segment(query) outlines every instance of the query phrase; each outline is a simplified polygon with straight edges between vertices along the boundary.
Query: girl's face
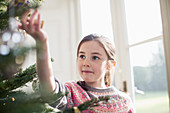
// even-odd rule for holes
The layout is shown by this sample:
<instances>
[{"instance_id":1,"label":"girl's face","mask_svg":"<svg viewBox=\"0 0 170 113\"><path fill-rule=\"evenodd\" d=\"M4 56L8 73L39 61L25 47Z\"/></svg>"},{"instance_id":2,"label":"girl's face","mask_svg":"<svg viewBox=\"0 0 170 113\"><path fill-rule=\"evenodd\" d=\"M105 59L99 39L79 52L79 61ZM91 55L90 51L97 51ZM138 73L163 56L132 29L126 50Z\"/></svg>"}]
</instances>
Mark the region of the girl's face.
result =
<instances>
[{"instance_id":1,"label":"girl's face","mask_svg":"<svg viewBox=\"0 0 170 113\"><path fill-rule=\"evenodd\" d=\"M96 41L87 41L82 44L78 52L78 57L77 61L78 65L78 70L82 78L86 83L87 85L95 87L101 87L105 86L104 79L104 78L106 71L106 66L108 59L107 55L104 49L100 43Z\"/></svg>"}]
</instances>

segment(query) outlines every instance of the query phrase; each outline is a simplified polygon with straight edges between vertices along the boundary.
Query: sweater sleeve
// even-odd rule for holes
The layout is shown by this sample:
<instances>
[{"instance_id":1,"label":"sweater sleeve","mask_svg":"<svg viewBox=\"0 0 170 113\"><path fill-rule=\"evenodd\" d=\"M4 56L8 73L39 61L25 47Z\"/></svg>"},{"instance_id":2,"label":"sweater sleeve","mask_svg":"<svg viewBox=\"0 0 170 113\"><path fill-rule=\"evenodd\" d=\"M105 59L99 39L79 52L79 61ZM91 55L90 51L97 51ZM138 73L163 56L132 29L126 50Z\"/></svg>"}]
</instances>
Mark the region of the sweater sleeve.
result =
<instances>
[{"instance_id":1,"label":"sweater sleeve","mask_svg":"<svg viewBox=\"0 0 170 113\"><path fill-rule=\"evenodd\" d=\"M60 110L62 110L69 107L73 107L72 106L71 98L69 89L64 85L66 84L64 84L58 80L56 79L55 78L56 88L54 91L54 94L56 94L60 92L62 92L64 95L67 91L69 94L66 96L60 97L59 99L55 100L49 104L51 105L51 106Z\"/></svg>"}]
</instances>

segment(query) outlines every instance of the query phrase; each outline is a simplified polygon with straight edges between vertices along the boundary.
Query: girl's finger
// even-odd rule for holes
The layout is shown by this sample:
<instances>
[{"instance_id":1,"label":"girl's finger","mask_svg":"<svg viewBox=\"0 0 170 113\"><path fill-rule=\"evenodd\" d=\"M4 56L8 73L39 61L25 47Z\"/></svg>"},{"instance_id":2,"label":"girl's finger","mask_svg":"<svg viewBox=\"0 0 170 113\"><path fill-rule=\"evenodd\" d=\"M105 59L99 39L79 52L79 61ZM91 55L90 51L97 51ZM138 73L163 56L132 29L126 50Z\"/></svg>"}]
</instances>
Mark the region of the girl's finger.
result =
<instances>
[{"instance_id":1,"label":"girl's finger","mask_svg":"<svg viewBox=\"0 0 170 113\"><path fill-rule=\"evenodd\" d=\"M21 19L22 27L25 28L26 26L27 21L27 17L30 12L30 10L29 10L25 13L24 13Z\"/></svg>"},{"instance_id":2,"label":"girl's finger","mask_svg":"<svg viewBox=\"0 0 170 113\"><path fill-rule=\"evenodd\" d=\"M33 21L36 14L38 10L36 9L31 16L29 20L29 24L28 27L31 28L31 27L34 23L34 21Z\"/></svg>"},{"instance_id":3,"label":"girl's finger","mask_svg":"<svg viewBox=\"0 0 170 113\"><path fill-rule=\"evenodd\" d=\"M19 29L23 29L22 26L23 25L19 23L18 26Z\"/></svg>"},{"instance_id":4,"label":"girl's finger","mask_svg":"<svg viewBox=\"0 0 170 113\"><path fill-rule=\"evenodd\" d=\"M40 14L38 14L36 25L36 29L39 30L41 27L41 21Z\"/></svg>"}]
</instances>

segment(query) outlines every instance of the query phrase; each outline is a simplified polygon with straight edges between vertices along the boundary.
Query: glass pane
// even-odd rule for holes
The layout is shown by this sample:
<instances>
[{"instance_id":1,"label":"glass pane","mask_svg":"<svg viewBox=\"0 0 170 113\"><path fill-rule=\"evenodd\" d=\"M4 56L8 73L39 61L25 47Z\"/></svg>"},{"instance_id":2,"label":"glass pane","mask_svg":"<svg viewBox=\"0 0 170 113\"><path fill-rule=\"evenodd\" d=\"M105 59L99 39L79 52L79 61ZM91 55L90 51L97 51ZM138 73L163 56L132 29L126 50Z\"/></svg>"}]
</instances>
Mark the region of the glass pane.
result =
<instances>
[{"instance_id":1,"label":"glass pane","mask_svg":"<svg viewBox=\"0 0 170 113\"><path fill-rule=\"evenodd\" d=\"M130 50L131 63L133 70L134 78L135 82L136 96L135 94L136 100L135 104L136 108L136 112L139 113L169 113L169 104L168 99L169 101L168 94L167 86L166 71L164 55L163 44L162 40L158 40L160 41L156 41L140 45L141 46L132 47Z\"/></svg>"},{"instance_id":2,"label":"glass pane","mask_svg":"<svg viewBox=\"0 0 170 113\"><path fill-rule=\"evenodd\" d=\"M127 25L129 41L129 44L133 44L138 42L141 41L158 36L162 34L162 27L160 11L160 7L159 0L125 0L125 7L126 13Z\"/></svg>"},{"instance_id":3,"label":"glass pane","mask_svg":"<svg viewBox=\"0 0 170 113\"><path fill-rule=\"evenodd\" d=\"M111 22L110 5L110 1L108 0L80 0L81 6L81 14L82 28L82 32L83 36L94 33L98 33L111 38L113 41L112 26Z\"/></svg>"}]
</instances>

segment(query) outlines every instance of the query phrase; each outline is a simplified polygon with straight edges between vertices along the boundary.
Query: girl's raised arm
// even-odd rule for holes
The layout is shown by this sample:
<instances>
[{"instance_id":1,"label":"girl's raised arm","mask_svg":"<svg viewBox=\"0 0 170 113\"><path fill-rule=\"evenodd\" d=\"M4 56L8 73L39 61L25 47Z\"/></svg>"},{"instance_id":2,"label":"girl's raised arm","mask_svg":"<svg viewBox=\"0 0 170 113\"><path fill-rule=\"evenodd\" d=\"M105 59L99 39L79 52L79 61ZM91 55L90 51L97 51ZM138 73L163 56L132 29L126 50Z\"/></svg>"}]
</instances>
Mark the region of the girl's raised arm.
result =
<instances>
[{"instance_id":1,"label":"girl's raised arm","mask_svg":"<svg viewBox=\"0 0 170 113\"><path fill-rule=\"evenodd\" d=\"M24 30L35 39L36 43L37 50L36 48L37 56L37 62L36 60L37 68L37 72L40 82L41 90L43 95L47 95L52 92L55 88L55 82L52 70L52 65L51 65L49 49L48 45L47 34L41 29L41 25L40 14L38 14L37 20L35 23L35 15L39 12L36 10L34 11L29 19L28 20L28 15L30 12L30 10L29 10L22 16L21 21L21 25L19 25L20 28Z\"/></svg>"}]
</instances>

